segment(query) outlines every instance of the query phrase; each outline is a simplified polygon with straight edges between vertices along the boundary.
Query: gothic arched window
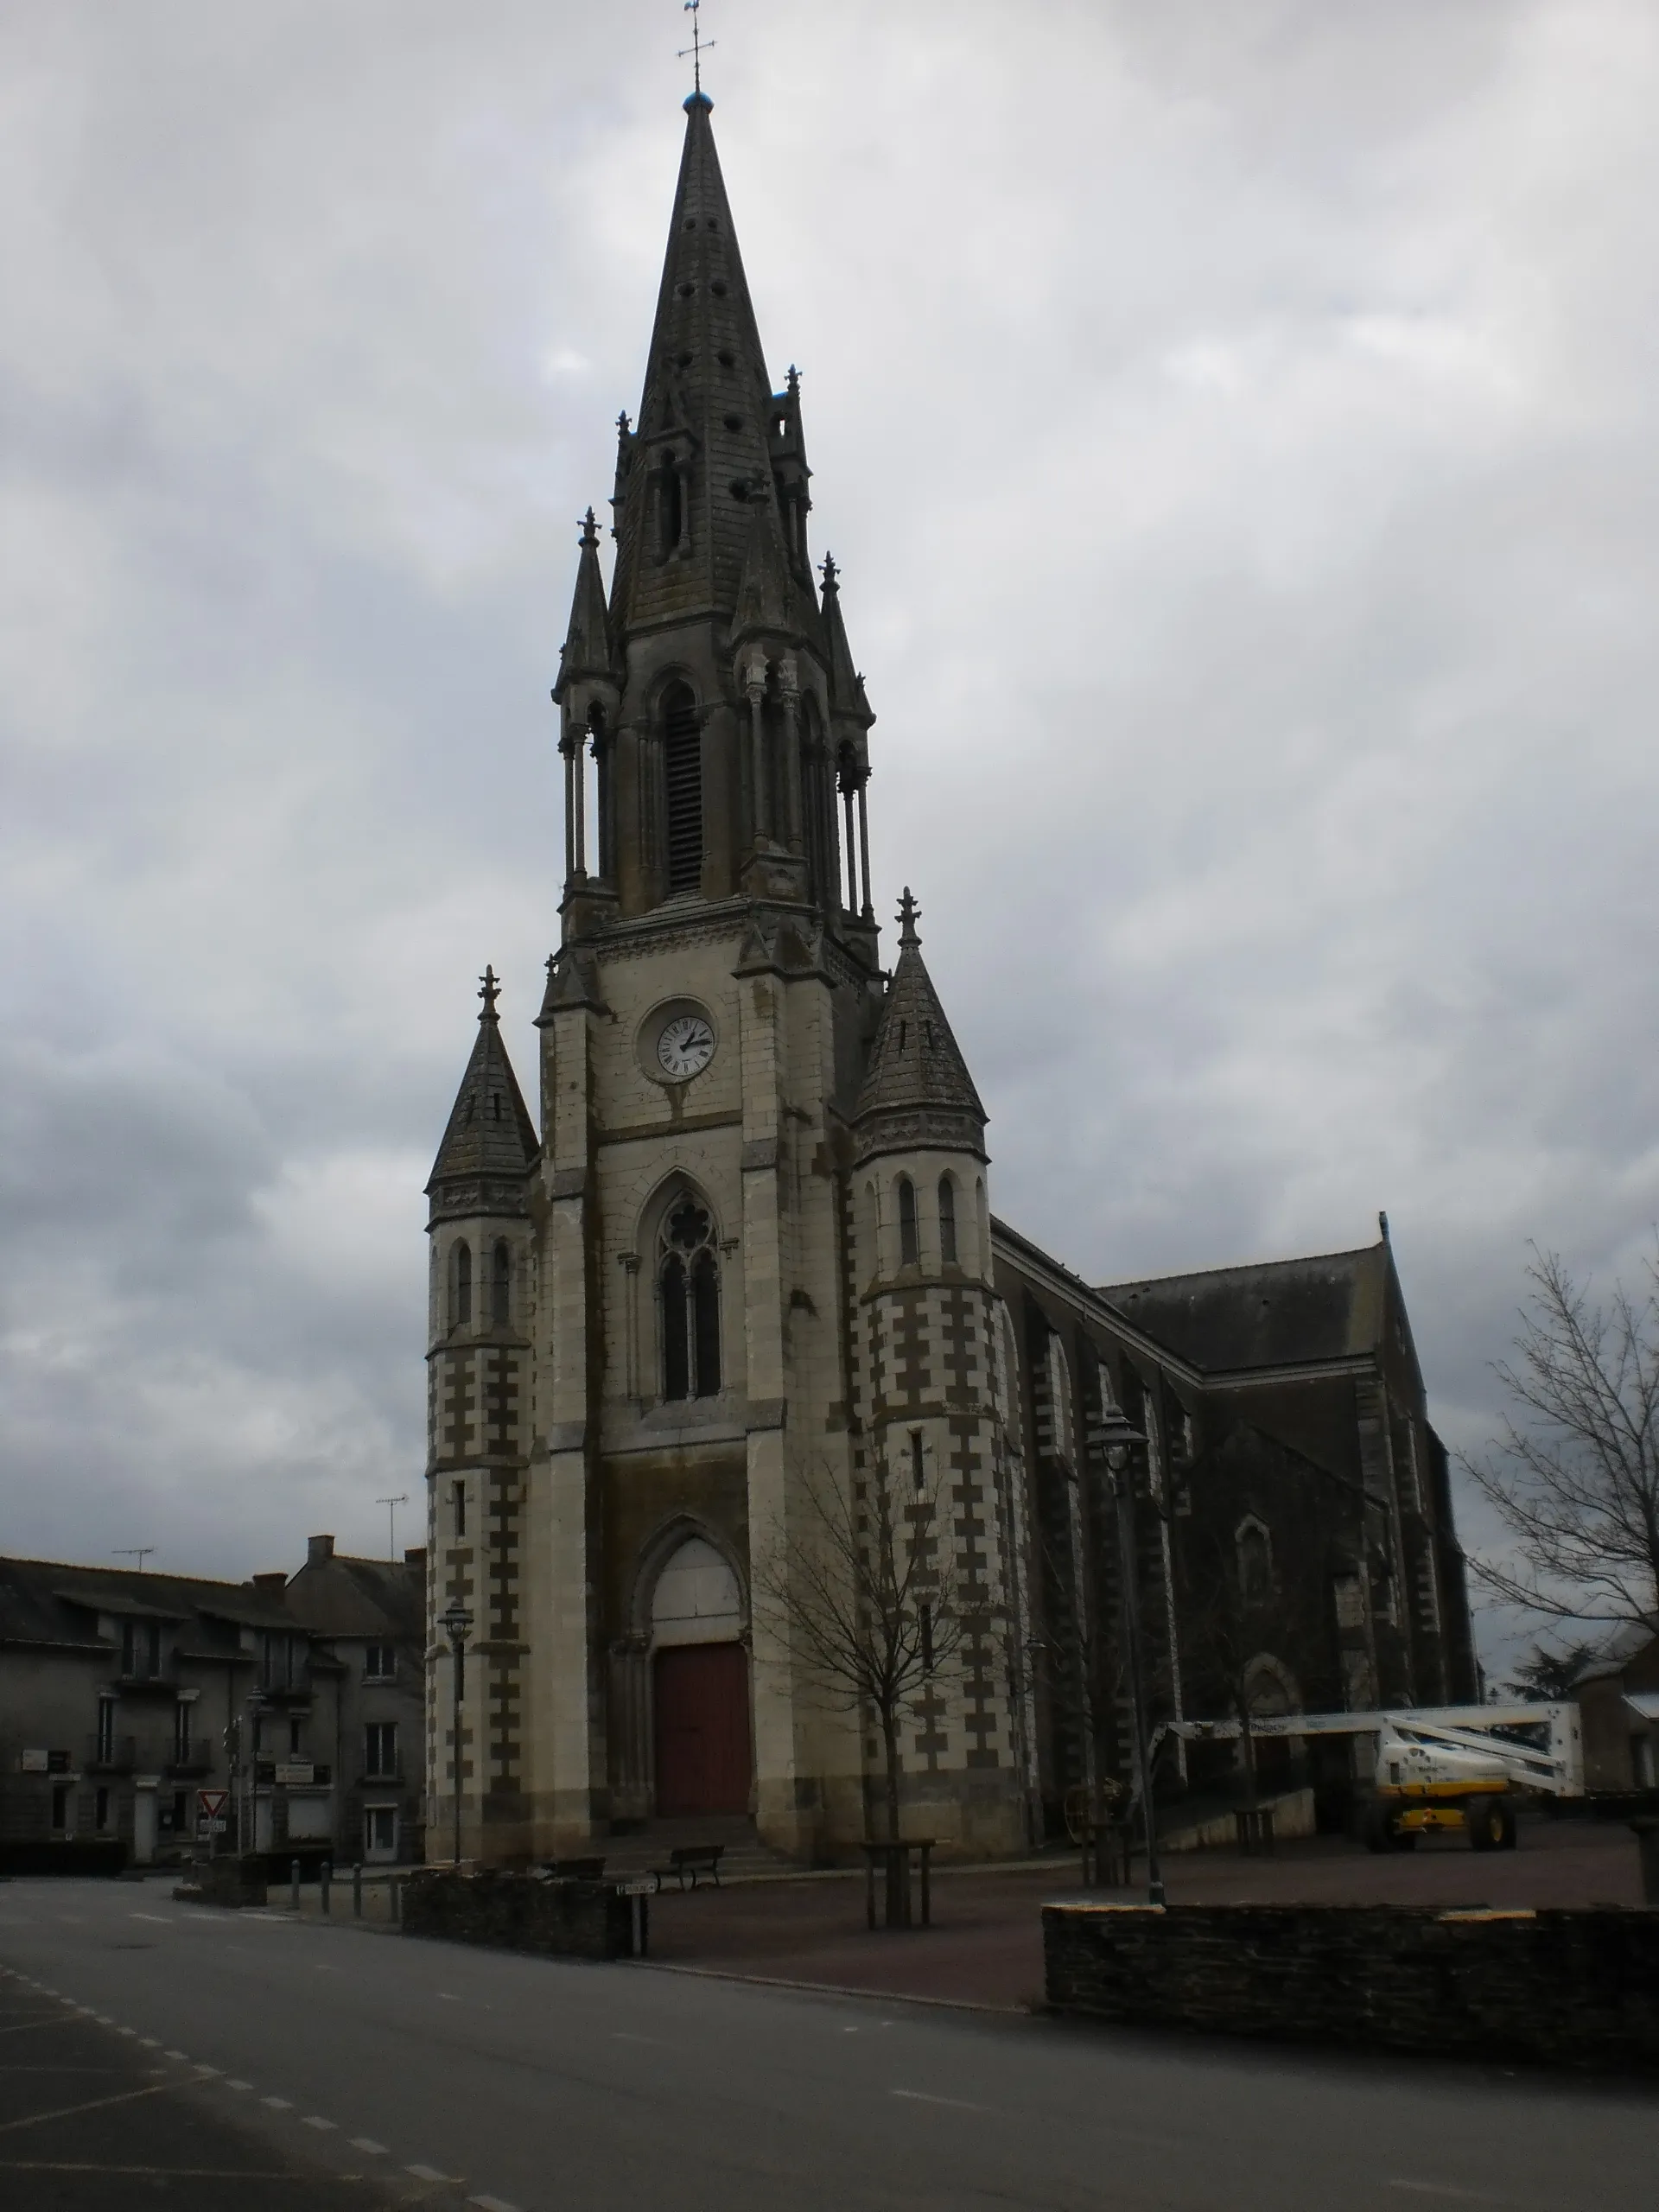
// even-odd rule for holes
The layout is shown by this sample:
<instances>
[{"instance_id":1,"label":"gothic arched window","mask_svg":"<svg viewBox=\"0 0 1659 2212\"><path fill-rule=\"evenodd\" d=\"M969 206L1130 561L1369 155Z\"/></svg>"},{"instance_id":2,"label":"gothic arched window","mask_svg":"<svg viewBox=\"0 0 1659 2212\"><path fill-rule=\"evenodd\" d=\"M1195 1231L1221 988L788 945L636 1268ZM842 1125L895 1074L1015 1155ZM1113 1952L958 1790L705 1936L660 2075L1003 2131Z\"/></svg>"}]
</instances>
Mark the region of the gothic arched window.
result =
<instances>
[{"instance_id":1,"label":"gothic arched window","mask_svg":"<svg viewBox=\"0 0 1659 2212\"><path fill-rule=\"evenodd\" d=\"M1272 1593L1273 1576L1270 1541L1266 1528L1254 1518L1245 1521L1236 1531L1237 1566L1241 1597L1246 1604L1266 1604Z\"/></svg>"},{"instance_id":2,"label":"gothic arched window","mask_svg":"<svg viewBox=\"0 0 1659 2212\"><path fill-rule=\"evenodd\" d=\"M667 690L662 702L669 895L701 888L703 849L701 721L695 698L687 685L676 683Z\"/></svg>"},{"instance_id":3,"label":"gothic arched window","mask_svg":"<svg viewBox=\"0 0 1659 2212\"><path fill-rule=\"evenodd\" d=\"M510 1318L511 1255L505 1240L499 1240L494 1246L492 1261L491 1321L497 1325L505 1325Z\"/></svg>"},{"instance_id":4,"label":"gothic arched window","mask_svg":"<svg viewBox=\"0 0 1659 2212\"><path fill-rule=\"evenodd\" d=\"M706 1209L689 1196L669 1209L660 1235L658 1289L662 1334L664 1397L671 1401L715 1395L721 1387L718 1268L712 1218Z\"/></svg>"},{"instance_id":5,"label":"gothic arched window","mask_svg":"<svg viewBox=\"0 0 1659 2212\"><path fill-rule=\"evenodd\" d=\"M938 1185L938 1202L941 1259L943 1263L954 1264L958 1261L955 1200L956 1188L953 1177L948 1173L941 1176Z\"/></svg>"},{"instance_id":6,"label":"gothic arched window","mask_svg":"<svg viewBox=\"0 0 1659 2212\"><path fill-rule=\"evenodd\" d=\"M464 1240L457 1243L453 1249L452 1268L451 1326L470 1324L472 1318L472 1256L469 1245Z\"/></svg>"},{"instance_id":7,"label":"gothic arched window","mask_svg":"<svg viewBox=\"0 0 1659 2212\"><path fill-rule=\"evenodd\" d=\"M919 1256L914 1185L909 1178L901 1176L897 1183L901 1265L918 1265Z\"/></svg>"}]
</instances>

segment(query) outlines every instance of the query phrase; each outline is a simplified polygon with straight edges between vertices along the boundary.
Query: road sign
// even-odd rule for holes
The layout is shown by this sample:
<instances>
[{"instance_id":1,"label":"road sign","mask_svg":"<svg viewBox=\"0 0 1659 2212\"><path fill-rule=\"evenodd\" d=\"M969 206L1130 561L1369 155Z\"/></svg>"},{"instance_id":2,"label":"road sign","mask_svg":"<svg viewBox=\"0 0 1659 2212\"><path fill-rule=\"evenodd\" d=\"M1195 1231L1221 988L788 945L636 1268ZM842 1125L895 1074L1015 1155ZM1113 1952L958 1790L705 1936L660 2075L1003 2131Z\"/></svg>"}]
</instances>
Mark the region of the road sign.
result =
<instances>
[{"instance_id":1,"label":"road sign","mask_svg":"<svg viewBox=\"0 0 1659 2212\"><path fill-rule=\"evenodd\" d=\"M197 1836L210 1836L226 1834L229 1821L224 1817L199 1817L196 1825Z\"/></svg>"},{"instance_id":2,"label":"road sign","mask_svg":"<svg viewBox=\"0 0 1659 2212\"><path fill-rule=\"evenodd\" d=\"M203 1821L219 1821L225 1815L228 1804L228 1792L221 1789L199 1789L197 1793L199 1818Z\"/></svg>"},{"instance_id":3,"label":"road sign","mask_svg":"<svg viewBox=\"0 0 1659 2212\"><path fill-rule=\"evenodd\" d=\"M656 1894L658 1885L655 1876L642 1878L619 1882L613 1885L620 1895L629 1897L643 1897Z\"/></svg>"}]
</instances>

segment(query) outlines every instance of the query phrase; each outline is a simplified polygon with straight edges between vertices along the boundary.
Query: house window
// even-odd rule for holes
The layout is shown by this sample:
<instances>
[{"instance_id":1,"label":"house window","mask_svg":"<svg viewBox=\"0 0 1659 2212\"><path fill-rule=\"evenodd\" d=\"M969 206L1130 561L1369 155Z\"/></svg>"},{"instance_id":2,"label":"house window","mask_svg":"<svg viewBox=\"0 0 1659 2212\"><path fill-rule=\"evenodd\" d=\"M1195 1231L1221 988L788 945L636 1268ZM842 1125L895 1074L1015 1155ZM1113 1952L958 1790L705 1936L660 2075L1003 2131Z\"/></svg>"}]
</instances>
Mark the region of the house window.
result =
<instances>
[{"instance_id":1,"label":"house window","mask_svg":"<svg viewBox=\"0 0 1659 2212\"><path fill-rule=\"evenodd\" d=\"M302 1756L303 1721L300 1719L291 1718L289 1722L289 1733L288 1751L290 1760L297 1759Z\"/></svg>"},{"instance_id":2,"label":"house window","mask_svg":"<svg viewBox=\"0 0 1659 2212\"><path fill-rule=\"evenodd\" d=\"M394 1680L396 1673L396 1653L394 1646L388 1644L369 1644L365 1650L364 1674L366 1680L382 1681Z\"/></svg>"},{"instance_id":3,"label":"house window","mask_svg":"<svg viewBox=\"0 0 1659 2212\"><path fill-rule=\"evenodd\" d=\"M279 1632L265 1631L263 1637L262 1666L263 1686L267 1688L287 1688L292 1686L294 1678L294 1639Z\"/></svg>"},{"instance_id":4,"label":"house window","mask_svg":"<svg viewBox=\"0 0 1659 2212\"><path fill-rule=\"evenodd\" d=\"M130 1619L122 1623L121 1637L121 1671L124 1675L132 1676L137 1670L137 1624Z\"/></svg>"},{"instance_id":5,"label":"house window","mask_svg":"<svg viewBox=\"0 0 1659 2212\"><path fill-rule=\"evenodd\" d=\"M365 1773L372 1778L393 1778L397 1774L397 1729L396 1722L369 1722L365 1727Z\"/></svg>"},{"instance_id":6,"label":"house window","mask_svg":"<svg viewBox=\"0 0 1659 2212\"><path fill-rule=\"evenodd\" d=\"M451 1263L452 1275L450 1324L452 1327L470 1324L472 1318L472 1257L469 1245L463 1239L454 1246Z\"/></svg>"},{"instance_id":7,"label":"house window","mask_svg":"<svg viewBox=\"0 0 1659 2212\"><path fill-rule=\"evenodd\" d=\"M397 1814L395 1807L366 1807L363 1818L363 1848L365 1859L395 1859L397 1853Z\"/></svg>"},{"instance_id":8,"label":"house window","mask_svg":"<svg viewBox=\"0 0 1659 2212\"><path fill-rule=\"evenodd\" d=\"M941 1260L945 1265L957 1262L957 1247L954 1179L948 1173L940 1178L938 1190Z\"/></svg>"},{"instance_id":9,"label":"house window","mask_svg":"<svg viewBox=\"0 0 1659 2212\"><path fill-rule=\"evenodd\" d=\"M694 696L685 685L675 684L665 695L663 710L669 894L696 891L701 888L703 845L701 720Z\"/></svg>"},{"instance_id":10,"label":"house window","mask_svg":"<svg viewBox=\"0 0 1659 2212\"><path fill-rule=\"evenodd\" d=\"M107 1786L99 1786L95 1791L95 1827L100 1833L106 1833L111 1825L111 1793Z\"/></svg>"},{"instance_id":11,"label":"house window","mask_svg":"<svg viewBox=\"0 0 1659 2212\"><path fill-rule=\"evenodd\" d=\"M162 1628L159 1623L146 1624L144 1637L145 1673L152 1678L162 1672Z\"/></svg>"},{"instance_id":12,"label":"house window","mask_svg":"<svg viewBox=\"0 0 1659 2212\"><path fill-rule=\"evenodd\" d=\"M182 1764L190 1761L192 1751L192 1705L189 1701L181 1700L175 1704L174 1752L175 1762Z\"/></svg>"},{"instance_id":13,"label":"house window","mask_svg":"<svg viewBox=\"0 0 1659 2212\"><path fill-rule=\"evenodd\" d=\"M100 1699L98 1707L96 1754L99 1764L107 1764L113 1759L115 1750L115 1733L116 1704L114 1699Z\"/></svg>"},{"instance_id":14,"label":"house window","mask_svg":"<svg viewBox=\"0 0 1659 2212\"><path fill-rule=\"evenodd\" d=\"M908 1177L899 1177L897 1186L899 1226L901 1265L917 1265L919 1258L914 1185Z\"/></svg>"},{"instance_id":15,"label":"house window","mask_svg":"<svg viewBox=\"0 0 1659 2212\"><path fill-rule=\"evenodd\" d=\"M709 1211L689 1198L670 1210L664 1220L658 1268L658 1288L663 1351L663 1394L667 1401L716 1395L721 1386L718 1264L714 1246L714 1226Z\"/></svg>"},{"instance_id":16,"label":"house window","mask_svg":"<svg viewBox=\"0 0 1659 2212\"><path fill-rule=\"evenodd\" d=\"M69 1824L69 1811L70 1790L68 1785L60 1784L53 1787L51 1793L51 1827L54 1832L66 1832Z\"/></svg>"},{"instance_id":17,"label":"house window","mask_svg":"<svg viewBox=\"0 0 1659 2212\"><path fill-rule=\"evenodd\" d=\"M494 1244L492 1260L491 1319L495 1325L506 1325L510 1317L511 1255L506 1241L501 1240Z\"/></svg>"}]
</instances>

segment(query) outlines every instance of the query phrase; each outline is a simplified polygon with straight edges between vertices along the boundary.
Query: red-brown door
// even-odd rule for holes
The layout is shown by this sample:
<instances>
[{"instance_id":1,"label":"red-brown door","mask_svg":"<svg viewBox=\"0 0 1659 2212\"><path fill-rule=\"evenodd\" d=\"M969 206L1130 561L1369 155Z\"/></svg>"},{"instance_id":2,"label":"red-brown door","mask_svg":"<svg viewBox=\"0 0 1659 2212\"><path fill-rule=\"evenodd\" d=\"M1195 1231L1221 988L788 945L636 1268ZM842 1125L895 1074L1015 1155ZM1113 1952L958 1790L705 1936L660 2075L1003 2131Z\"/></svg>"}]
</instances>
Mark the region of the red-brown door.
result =
<instances>
[{"instance_id":1,"label":"red-brown door","mask_svg":"<svg viewBox=\"0 0 1659 2212\"><path fill-rule=\"evenodd\" d=\"M747 1658L741 1644L710 1644L669 1648L656 1655L654 1683L657 1811L659 1816L747 1812L750 1789L750 1748Z\"/></svg>"}]
</instances>

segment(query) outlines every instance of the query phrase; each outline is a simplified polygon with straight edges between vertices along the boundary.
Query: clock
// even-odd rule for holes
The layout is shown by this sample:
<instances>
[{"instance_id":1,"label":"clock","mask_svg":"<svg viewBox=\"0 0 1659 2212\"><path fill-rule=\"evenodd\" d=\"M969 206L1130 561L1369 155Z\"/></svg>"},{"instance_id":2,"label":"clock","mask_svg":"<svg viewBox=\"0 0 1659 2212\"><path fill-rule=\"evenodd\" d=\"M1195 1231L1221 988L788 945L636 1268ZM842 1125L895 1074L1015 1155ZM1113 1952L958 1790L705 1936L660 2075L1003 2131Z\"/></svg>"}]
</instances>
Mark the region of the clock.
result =
<instances>
[{"instance_id":1,"label":"clock","mask_svg":"<svg viewBox=\"0 0 1659 2212\"><path fill-rule=\"evenodd\" d=\"M702 1072L710 1063L715 1049L715 1037L708 1020L697 1013L679 1013L671 1017L662 1027L657 1040L656 1056L662 1071L674 1081L688 1080Z\"/></svg>"}]
</instances>

